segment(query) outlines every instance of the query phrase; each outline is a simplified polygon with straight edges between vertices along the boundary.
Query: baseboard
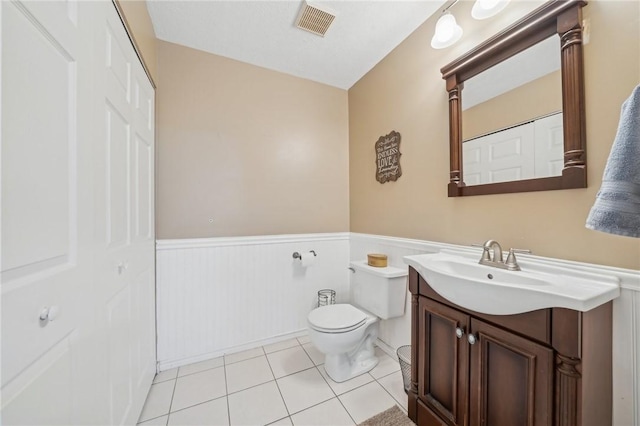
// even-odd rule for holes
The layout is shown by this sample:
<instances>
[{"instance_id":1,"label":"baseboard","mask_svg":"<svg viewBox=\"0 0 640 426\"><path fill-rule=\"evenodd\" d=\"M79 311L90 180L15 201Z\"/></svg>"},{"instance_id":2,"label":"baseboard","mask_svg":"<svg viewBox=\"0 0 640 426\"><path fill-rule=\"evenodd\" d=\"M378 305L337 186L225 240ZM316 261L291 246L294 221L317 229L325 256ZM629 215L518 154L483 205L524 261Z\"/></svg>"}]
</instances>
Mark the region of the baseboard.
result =
<instances>
[{"instance_id":1,"label":"baseboard","mask_svg":"<svg viewBox=\"0 0 640 426\"><path fill-rule=\"evenodd\" d=\"M297 331L272 337L266 339L250 342L242 345L226 348L218 351L206 353L196 356L184 358L162 361L157 363L157 371L159 372L182 366L215 358L225 355L229 355L235 353L279 342L293 338L302 337L307 335L307 329L302 329Z\"/></svg>"},{"instance_id":2,"label":"baseboard","mask_svg":"<svg viewBox=\"0 0 640 426\"><path fill-rule=\"evenodd\" d=\"M383 341L379 339L377 339L375 344L384 352L388 355L394 359L397 359L397 352L396 354L397 349L389 345Z\"/></svg>"}]
</instances>

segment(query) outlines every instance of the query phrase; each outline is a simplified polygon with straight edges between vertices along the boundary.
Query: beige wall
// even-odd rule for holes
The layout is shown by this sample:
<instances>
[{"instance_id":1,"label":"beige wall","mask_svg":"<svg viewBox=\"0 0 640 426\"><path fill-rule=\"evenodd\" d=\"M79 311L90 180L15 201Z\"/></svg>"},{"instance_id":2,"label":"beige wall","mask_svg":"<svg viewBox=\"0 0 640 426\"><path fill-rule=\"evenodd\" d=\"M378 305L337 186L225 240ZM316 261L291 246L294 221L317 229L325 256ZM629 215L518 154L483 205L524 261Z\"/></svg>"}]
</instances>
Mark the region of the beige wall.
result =
<instances>
[{"instance_id":1,"label":"beige wall","mask_svg":"<svg viewBox=\"0 0 640 426\"><path fill-rule=\"evenodd\" d=\"M463 141L515 125L556 112L562 111L562 99L561 72L558 70L477 105L463 111L462 129Z\"/></svg>"},{"instance_id":2,"label":"beige wall","mask_svg":"<svg viewBox=\"0 0 640 426\"><path fill-rule=\"evenodd\" d=\"M158 56L160 83L157 92L157 137L158 145L156 222L158 239L349 231L348 143L348 111L346 91L174 44L158 41Z\"/></svg>"},{"instance_id":3,"label":"beige wall","mask_svg":"<svg viewBox=\"0 0 640 426\"><path fill-rule=\"evenodd\" d=\"M155 33L150 16L147 9L145 0L117 0L125 16L130 31L131 31L149 72L157 86L157 49Z\"/></svg>"},{"instance_id":4,"label":"beige wall","mask_svg":"<svg viewBox=\"0 0 640 426\"><path fill-rule=\"evenodd\" d=\"M497 17L483 21L473 21L470 17L471 2L460 2L451 9L466 33L463 39L452 47L439 51L431 49L429 45L437 17L432 17L354 86L349 91L350 171L350 231L439 241L466 245L494 238L507 247L529 248L538 255L631 268L640 269L640 240L587 230L583 225L600 186L603 171L616 131L621 105L640 80L640 1L591 1L584 10L584 17L591 20L590 42L584 47L585 59L588 166L588 189L448 198L446 189L449 171L447 94L439 69L486 38L493 32L538 6L543 2L513 2ZM402 177L396 182L380 184L375 180L375 140L392 129L402 133Z\"/></svg>"}]
</instances>

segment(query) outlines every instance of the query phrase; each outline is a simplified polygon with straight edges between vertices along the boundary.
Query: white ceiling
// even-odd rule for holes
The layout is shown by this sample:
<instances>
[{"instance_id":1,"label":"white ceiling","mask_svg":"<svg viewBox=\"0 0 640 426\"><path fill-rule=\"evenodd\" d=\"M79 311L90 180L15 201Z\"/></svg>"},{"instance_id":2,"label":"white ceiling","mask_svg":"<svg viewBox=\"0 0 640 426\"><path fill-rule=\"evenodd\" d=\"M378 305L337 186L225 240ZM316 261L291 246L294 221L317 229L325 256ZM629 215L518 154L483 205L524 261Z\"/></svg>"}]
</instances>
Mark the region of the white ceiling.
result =
<instances>
[{"instance_id":1,"label":"white ceiling","mask_svg":"<svg viewBox=\"0 0 640 426\"><path fill-rule=\"evenodd\" d=\"M235 0L148 0L147 5L156 35L159 39L171 42L344 89L348 89L398 45L430 16L439 11L445 0L406 1L402 0L388 1L370 0L312 1L311 4L331 9L337 16L324 38L295 27L295 20L303 4L303 0L259 0L255 1ZM430 48L427 39L424 48Z\"/></svg>"}]
</instances>

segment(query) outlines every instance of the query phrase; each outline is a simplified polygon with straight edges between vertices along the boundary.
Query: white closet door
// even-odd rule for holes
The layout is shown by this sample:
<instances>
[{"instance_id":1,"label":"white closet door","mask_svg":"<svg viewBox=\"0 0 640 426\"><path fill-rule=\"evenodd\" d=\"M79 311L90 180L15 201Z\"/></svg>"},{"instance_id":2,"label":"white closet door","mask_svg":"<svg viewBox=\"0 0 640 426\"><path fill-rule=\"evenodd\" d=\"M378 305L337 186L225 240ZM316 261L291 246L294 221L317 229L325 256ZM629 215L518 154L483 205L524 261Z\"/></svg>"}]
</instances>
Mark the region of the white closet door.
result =
<instances>
[{"instance_id":1,"label":"white closet door","mask_svg":"<svg viewBox=\"0 0 640 426\"><path fill-rule=\"evenodd\" d=\"M535 177L543 177L558 176L562 175L562 170L564 166L563 120L562 112L550 116L539 119L534 122L535 142Z\"/></svg>"},{"instance_id":2,"label":"white closet door","mask_svg":"<svg viewBox=\"0 0 640 426\"><path fill-rule=\"evenodd\" d=\"M469 185L493 183L534 178L534 128L532 124L525 124L488 135L463 143L463 176L465 183Z\"/></svg>"},{"instance_id":3,"label":"white closet door","mask_svg":"<svg viewBox=\"0 0 640 426\"><path fill-rule=\"evenodd\" d=\"M81 361L95 355L92 342L93 316L91 309L93 228L91 166L91 116L86 107L90 94L90 46L81 42L90 37L92 29L83 4L67 2L15 2L1 1L0 6L1 21L2 83L1 124L2 138L2 424L72 424L88 420L82 414L94 408L82 393L90 388L91 368ZM40 315L46 316L45 308L49 308L48 319L40 321Z\"/></svg>"},{"instance_id":4,"label":"white closet door","mask_svg":"<svg viewBox=\"0 0 640 426\"><path fill-rule=\"evenodd\" d=\"M105 330L104 353L104 375L107 388L108 424L135 424L155 372L155 263L154 207L154 91L136 55L114 8L107 2L101 15L102 21L96 34L97 65L95 89L98 94L96 116L98 116L94 176L95 213L97 234L96 264L98 328Z\"/></svg>"},{"instance_id":5,"label":"white closet door","mask_svg":"<svg viewBox=\"0 0 640 426\"><path fill-rule=\"evenodd\" d=\"M2 65L1 120L2 140L2 424L111 424L135 424L155 372L153 168L154 164L154 93L110 0L87 2L0 2ZM53 308L54 321L41 321L37 318L45 307Z\"/></svg>"}]
</instances>

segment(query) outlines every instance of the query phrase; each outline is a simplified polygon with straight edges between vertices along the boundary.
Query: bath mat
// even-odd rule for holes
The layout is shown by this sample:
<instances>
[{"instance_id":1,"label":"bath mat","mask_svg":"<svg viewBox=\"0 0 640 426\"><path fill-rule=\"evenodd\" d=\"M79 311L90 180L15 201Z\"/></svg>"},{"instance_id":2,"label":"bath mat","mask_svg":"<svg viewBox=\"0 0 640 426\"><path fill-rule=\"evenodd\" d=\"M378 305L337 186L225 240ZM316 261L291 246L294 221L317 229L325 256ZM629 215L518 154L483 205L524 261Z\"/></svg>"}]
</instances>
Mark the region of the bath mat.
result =
<instances>
[{"instance_id":1,"label":"bath mat","mask_svg":"<svg viewBox=\"0 0 640 426\"><path fill-rule=\"evenodd\" d=\"M394 406L368 419L358 425L359 426L416 426L396 404Z\"/></svg>"}]
</instances>

